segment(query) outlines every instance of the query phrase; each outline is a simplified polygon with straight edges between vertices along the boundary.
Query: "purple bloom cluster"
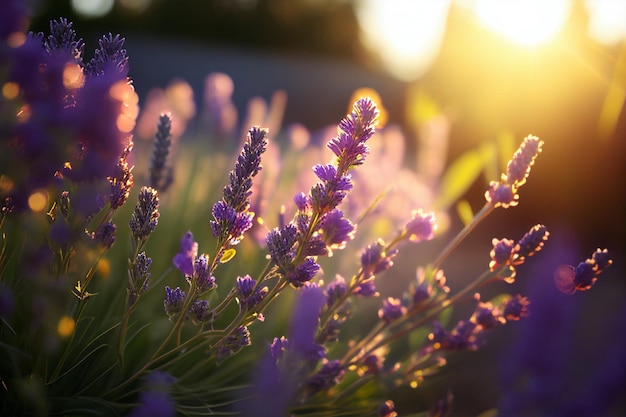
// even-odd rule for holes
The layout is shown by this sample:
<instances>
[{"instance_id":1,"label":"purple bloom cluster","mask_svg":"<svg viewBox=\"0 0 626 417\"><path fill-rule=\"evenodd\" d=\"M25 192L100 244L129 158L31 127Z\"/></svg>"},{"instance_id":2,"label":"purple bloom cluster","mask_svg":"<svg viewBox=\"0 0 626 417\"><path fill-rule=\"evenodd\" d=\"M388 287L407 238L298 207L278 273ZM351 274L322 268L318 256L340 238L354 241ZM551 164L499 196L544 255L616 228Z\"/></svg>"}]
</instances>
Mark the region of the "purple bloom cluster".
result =
<instances>
[{"instance_id":1,"label":"purple bloom cluster","mask_svg":"<svg viewBox=\"0 0 626 417\"><path fill-rule=\"evenodd\" d=\"M313 393L328 389L339 383L345 374L345 370L341 364L341 362L337 360L333 360L329 361L326 361L318 372L310 377L306 382L307 388Z\"/></svg>"},{"instance_id":2,"label":"purple bloom cluster","mask_svg":"<svg viewBox=\"0 0 626 417\"><path fill-rule=\"evenodd\" d=\"M172 134L171 135L172 119L170 113L164 113L159 116L157 127L157 131L155 135L153 151L150 168L150 186L161 192L165 191L173 181L173 172L172 168L167 166L167 159L170 150Z\"/></svg>"},{"instance_id":3,"label":"purple bloom cluster","mask_svg":"<svg viewBox=\"0 0 626 417\"><path fill-rule=\"evenodd\" d=\"M146 256L145 252L140 252L133 263L129 276L128 299L128 305L130 306L134 305L139 296L148 289L149 281L151 274L147 271L152 262L151 258Z\"/></svg>"},{"instance_id":4,"label":"purple bloom cluster","mask_svg":"<svg viewBox=\"0 0 626 417\"><path fill-rule=\"evenodd\" d=\"M182 312L184 301L186 297L186 293L178 287L172 289L168 286L165 287L166 295L164 302L165 311L169 318L173 320Z\"/></svg>"},{"instance_id":5,"label":"purple bloom cluster","mask_svg":"<svg viewBox=\"0 0 626 417\"><path fill-rule=\"evenodd\" d=\"M488 190L485 194L486 201L497 207L507 208L518 204L519 195L517 193L518 189L525 183L530 173L531 168L534 164L536 158L542 150L543 141L533 135L529 135L524 140L507 165L507 170L505 174L502 174L500 181L492 181Z\"/></svg>"},{"instance_id":6,"label":"purple bloom cluster","mask_svg":"<svg viewBox=\"0 0 626 417\"><path fill-rule=\"evenodd\" d=\"M449 331L443 328L439 322L435 321L433 324L433 332L428 336L434 350L477 350L484 342L484 331L506 324L509 321L517 321L528 314L528 307L529 303L527 298L520 295L515 296L509 296L503 299L496 305L491 302L481 302L479 301L470 319L459 321L455 327Z\"/></svg>"},{"instance_id":7,"label":"purple bloom cluster","mask_svg":"<svg viewBox=\"0 0 626 417\"><path fill-rule=\"evenodd\" d=\"M129 167L127 160L133 148L133 142L131 141L124 149L113 174L113 175L107 177L110 185L110 189L109 202L112 209L116 209L124 205L128 198L132 187L134 183L132 172L132 167Z\"/></svg>"},{"instance_id":8,"label":"purple bloom cluster","mask_svg":"<svg viewBox=\"0 0 626 417\"><path fill-rule=\"evenodd\" d=\"M575 267L571 265L560 265L556 270L554 274L554 280L555 284L559 290L567 294L573 293L577 291L585 291L590 289L595 283L602 272L613 263L607 249L597 249L590 258L580 263Z\"/></svg>"},{"instance_id":9,"label":"purple bloom cluster","mask_svg":"<svg viewBox=\"0 0 626 417\"><path fill-rule=\"evenodd\" d=\"M427 212L427 213L420 209L413 211L411 219L405 226L405 233L409 240L413 242L418 242L432 239L437 228L436 220L433 212Z\"/></svg>"},{"instance_id":10,"label":"purple bloom cluster","mask_svg":"<svg viewBox=\"0 0 626 417\"><path fill-rule=\"evenodd\" d=\"M212 213L214 219L210 223L214 234L218 239L218 246L229 245L234 246L240 242L244 233L252 227L252 220L255 214L248 211L250 204L249 198L251 194L252 182L253 178L261 169L261 155L267 148L267 130L254 126L249 132L242 151L237 160L233 171L229 175L229 184L225 187L223 199L217 202L213 207Z\"/></svg>"},{"instance_id":11,"label":"purple bloom cluster","mask_svg":"<svg viewBox=\"0 0 626 417\"><path fill-rule=\"evenodd\" d=\"M198 250L198 243L194 241L193 235L191 231L187 231L182 237L180 243L180 250L173 259L173 263L186 277L190 277L193 275L194 261L197 256Z\"/></svg>"},{"instance_id":12,"label":"purple bloom cluster","mask_svg":"<svg viewBox=\"0 0 626 417\"><path fill-rule=\"evenodd\" d=\"M529 257L540 251L549 237L549 233L544 225L539 224L534 226L516 243L512 240L508 239L493 239L492 242L493 247L490 253L491 260L489 264L490 271L494 271L505 266L509 272L500 276L509 283L513 282L516 275L515 266L522 264Z\"/></svg>"},{"instance_id":13,"label":"purple bloom cluster","mask_svg":"<svg viewBox=\"0 0 626 417\"><path fill-rule=\"evenodd\" d=\"M175 404L170 394L171 387L176 381L174 377L167 373L159 371L155 371L148 376L145 383L146 388L140 395L138 408L137 406L127 417L173 417L176 413L176 409Z\"/></svg>"},{"instance_id":14,"label":"purple bloom cluster","mask_svg":"<svg viewBox=\"0 0 626 417\"><path fill-rule=\"evenodd\" d=\"M272 262L277 265L279 272L286 278L289 283L295 287L299 287L308 282L316 275L320 268L312 257L306 257L302 262L298 263L296 261L297 252L295 246L297 241L298 233L297 229L293 224L289 224L281 229L276 228L269 233L266 238L266 242Z\"/></svg>"},{"instance_id":15,"label":"purple bloom cluster","mask_svg":"<svg viewBox=\"0 0 626 417\"><path fill-rule=\"evenodd\" d=\"M253 279L248 275L243 276L245 277L238 277L235 286L238 297L241 304L245 309L250 310L254 308L265 296L268 292L268 288L265 286L257 286L257 281Z\"/></svg>"},{"instance_id":16,"label":"purple bloom cluster","mask_svg":"<svg viewBox=\"0 0 626 417\"><path fill-rule=\"evenodd\" d=\"M389 297L383 301L383 306L379 309L378 314L379 318L384 322L388 324L401 317L406 314L407 308L403 306L401 300L393 297Z\"/></svg>"},{"instance_id":17,"label":"purple bloom cluster","mask_svg":"<svg viewBox=\"0 0 626 417\"><path fill-rule=\"evenodd\" d=\"M159 199L157 195L157 191L152 188L143 186L140 191L138 198L138 202L131 217L129 224L134 239L138 242L144 242L155 229L158 223L159 214L158 209L159 203Z\"/></svg>"}]
</instances>

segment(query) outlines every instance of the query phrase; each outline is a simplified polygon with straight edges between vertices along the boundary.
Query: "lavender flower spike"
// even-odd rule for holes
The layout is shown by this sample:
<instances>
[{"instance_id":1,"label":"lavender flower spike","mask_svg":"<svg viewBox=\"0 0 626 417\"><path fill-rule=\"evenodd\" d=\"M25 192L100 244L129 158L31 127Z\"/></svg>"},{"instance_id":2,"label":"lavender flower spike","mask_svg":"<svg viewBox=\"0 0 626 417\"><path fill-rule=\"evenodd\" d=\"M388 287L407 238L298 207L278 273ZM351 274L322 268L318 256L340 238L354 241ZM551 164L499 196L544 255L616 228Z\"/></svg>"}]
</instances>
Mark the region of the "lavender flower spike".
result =
<instances>
[{"instance_id":1,"label":"lavender flower spike","mask_svg":"<svg viewBox=\"0 0 626 417\"><path fill-rule=\"evenodd\" d=\"M489 190L484 194L487 201L497 207L507 208L518 204L519 196L516 191L525 183L536 158L542 150L543 141L534 135L529 135L524 140L507 165L507 169L506 174L502 174L500 181L491 181Z\"/></svg>"},{"instance_id":2,"label":"lavender flower spike","mask_svg":"<svg viewBox=\"0 0 626 417\"><path fill-rule=\"evenodd\" d=\"M171 114L164 113L160 115L155 136L153 152L150 169L150 185L154 188L161 192L165 191L172 182L172 169L167 167L166 164L171 144L171 125L172 121Z\"/></svg>"},{"instance_id":3,"label":"lavender flower spike","mask_svg":"<svg viewBox=\"0 0 626 417\"><path fill-rule=\"evenodd\" d=\"M337 162L338 172L342 174L346 173L352 167L363 164L365 156L369 153L369 148L365 143L374 134L374 130L379 116L379 112L373 101L369 98L361 98L354 103L352 112L338 124L338 136L332 139L327 146L337 157Z\"/></svg>"},{"instance_id":4,"label":"lavender flower spike","mask_svg":"<svg viewBox=\"0 0 626 417\"><path fill-rule=\"evenodd\" d=\"M242 151L237 160L233 171L229 175L229 183L224 189L224 198L215 204L212 211L214 219L210 223L214 234L218 239L218 246L229 245L237 245L243 237L244 233L252 227L252 220L255 214L248 211L250 204L249 198L251 194L252 179L262 168L260 164L261 160L261 154L267 149L267 130L254 126L249 132Z\"/></svg>"},{"instance_id":5,"label":"lavender flower spike","mask_svg":"<svg viewBox=\"0 0 626 417\"><path fill-rule=\"evenodd\" d=\"M158 223L159 212L158 211L159 201L156 190L150 187L143 186L140 191L137 204L130 220L129 225L135 240L139 242L145 241L148 237L155 229Z\"/></svg>"}]
</instances>

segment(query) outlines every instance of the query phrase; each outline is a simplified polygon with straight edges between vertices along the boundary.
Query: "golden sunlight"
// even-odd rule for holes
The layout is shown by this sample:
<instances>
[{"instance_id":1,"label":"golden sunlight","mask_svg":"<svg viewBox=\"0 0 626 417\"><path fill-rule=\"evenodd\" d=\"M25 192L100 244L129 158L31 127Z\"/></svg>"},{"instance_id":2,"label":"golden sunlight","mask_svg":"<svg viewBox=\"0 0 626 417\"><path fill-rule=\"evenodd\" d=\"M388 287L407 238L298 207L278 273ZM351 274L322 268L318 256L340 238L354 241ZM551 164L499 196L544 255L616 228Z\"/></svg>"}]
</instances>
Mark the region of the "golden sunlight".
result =
<instances>
[{"instance_id":1,"label":"golden sunlight","mask_svg":"<svg viewBox=\"0 0 626 417\"><path fill-rule=\"evenodd\" d=\"M419 0L412 1L396 0L364 0L355 4L355 9L360 29L361 39L365 46L378 55L385 67L395 76L403 80L410 81L419 78L429 67L439 51L446 25L446 21L450 4L449 0L441 1Z\"/></svg>"},{"instance_id":2,"label":"golden sunlight","mask_svg":"<svg viewBox=\"0 0 626 417\"><path fill-rule=\"evenodd\" d=\"M524 46L535 46L547 40L556 35L563 25L568 17L571 6L571 0L552 0L548 1L534 0L476 0L475 9L476 14L486 26Z\"/></svg>"}]
</instances>

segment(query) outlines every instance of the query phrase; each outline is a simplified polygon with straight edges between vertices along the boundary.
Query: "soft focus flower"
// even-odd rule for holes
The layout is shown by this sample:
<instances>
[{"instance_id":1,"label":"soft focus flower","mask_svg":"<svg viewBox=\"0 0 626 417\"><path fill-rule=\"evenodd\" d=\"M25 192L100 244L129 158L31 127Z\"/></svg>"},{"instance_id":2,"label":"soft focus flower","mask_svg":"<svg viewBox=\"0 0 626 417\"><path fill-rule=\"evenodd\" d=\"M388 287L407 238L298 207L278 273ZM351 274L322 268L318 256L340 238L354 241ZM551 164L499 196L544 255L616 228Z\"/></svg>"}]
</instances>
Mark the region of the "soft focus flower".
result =
<instances>
[{"instance_id":1,"label":"soft focus flower","mask_svg":"<svg viewBox=\"0 0 626 417\"><path fill-rule=\"evenodd\" d=\"M191 277L193 274L193 264L198 252L198 243L194 241L192 232L188 231L183 236L180 241L180 250L173 259L173 265L187 277Z\"/></svg>"},{"instance_id":2,"label":"soft focus flower","mask_svg":"<svg viewBox=\"0 0 626 417\"><path fill-rule=\"evenodd\" d=\"M306 383L308 389L313 393L323 390L325 390L339 383L345 374L345 372L339 360L334 360L325 362L319 371L308 379Z\"/></svg>"},{"instance_id":3,"label":"soft focus flower","mask_svg":"<svg viewBox=\"0 0 626 417\"><path fill-rule=\"evenodd\" d=\"M268 291L267 286L257 286L257 281L253 279L248 275L243 276L245 277L237 277L235 288L240 300L241 305L246 309L251 310L264 298Z\"/></svg>"},{"instance_id":4,"label":"soft focus flower","mask_svg":"<svg viewBox=\"0 0 626 417\"><path fill-rule=\"evenodd\" d=\"M389 297L383 301L383 306L379 309L378 314L379 318L383 321L388 324L397 319L403 316L406 312L406 307L402 305L401 300L396 298Z\"/></svg>"},{"instance_id":5,"label":"soft focus flower","mask_svg":"<svg viewBox=\"0 0 626 417\"><path fill-rule=\"evenodd\" d=\"M170 113L164 113L159 116L159 120L157 126L157 131L154 138L153 154L152 155L150 169L150 186L158 191L163 192L169 187L173 180L172 168L167 166L167 158L169 154L171 143L171 127L172 119Z\"/></svg>"},{"instance_id":6,"label":"soft focus flower","mask_svg":"<svg viewBox=\"0 0 626 417\"><path fill-rule=\"evenodd\" d=\"M412 211L412 215L411 220L406 224L405 229L406 234L411 242L417 242L426 240L430 240L434 237L434 233L437 229L437 225L434 213L430 212L426 213L420 209Z\"/></svg>"}]
</instances>

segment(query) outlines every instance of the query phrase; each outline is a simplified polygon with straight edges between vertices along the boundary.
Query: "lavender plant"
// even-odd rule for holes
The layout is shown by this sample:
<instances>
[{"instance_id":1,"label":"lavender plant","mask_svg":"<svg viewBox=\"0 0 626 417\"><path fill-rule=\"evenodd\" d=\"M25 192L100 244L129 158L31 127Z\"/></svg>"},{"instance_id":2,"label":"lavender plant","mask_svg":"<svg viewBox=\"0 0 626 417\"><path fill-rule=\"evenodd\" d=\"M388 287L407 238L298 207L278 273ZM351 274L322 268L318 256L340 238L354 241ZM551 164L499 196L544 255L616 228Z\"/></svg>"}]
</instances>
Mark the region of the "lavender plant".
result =
<instances>
[{"instance_id":1,"label":"lavender plant","mask_svg":"<svg viewBox=\"0 0 626 417\"><path fill-rule=\"evenodd\" d=\"M498 180L490 183L484 206L432 261L418 268L416 278L402 295L383 297L376 311L368 316L364 301L379 297L378 278L393 268L396 255L436 237L437 215L426 207L416 207L395 234L378 238L360 250L357 264L332 278L325 275L323 266L355 243L360 219L349 219L342 208L353 190L354 173L367 163L369 139L374 135L380 111L370 98L359 98L326 146L334 157L313 167L316 183L293 196L291 218L276 212L277 223L259 244L246 237L253 227L263 229L253 205L255 186L273 132L258 126L251 127L215 204L205 206L202 223L188 223L182 207L189 203L190 185L176 185L176 162L168 162L171 145L171 115L160 116L148 168L136 178L131 161L135 149L131 137L139 102L128 77L129 62L120 36L104 35L90 62L84 60L84 45L66 19L51 22L49 35L24 33L25 15L18 2L3 2L0 16L15 15L10 26L0 26L1 127L0 180L1 215L0 284L0 386L2 415L198 415L397 416L394 404L387 396L398 386L421 387L444 363L449 351L480 349L492 329L518 321L532 311L532 301L520 294L507 294L483 301L478 291L494 282L514 283L520 265L542 250L550 234L544 225L534 225L520 239L495 238L483 272L461 289L449 289L442 264L452 261L455 248L493 211L514 206L544 143L535 136L526 137ZM557 288L566 293L589 290L612 261L607 249L598 250L577 266L561 266L554 275ZM453 307L468 300L476 305L470 316L452 325L445 320ZM448 415L452 396L447 395L426 413L433 416ZM375 319L364 334L355 334L350 324ZM138 177L146 177L146 184L135 188Z\"/></svg>"}]
</instances>

